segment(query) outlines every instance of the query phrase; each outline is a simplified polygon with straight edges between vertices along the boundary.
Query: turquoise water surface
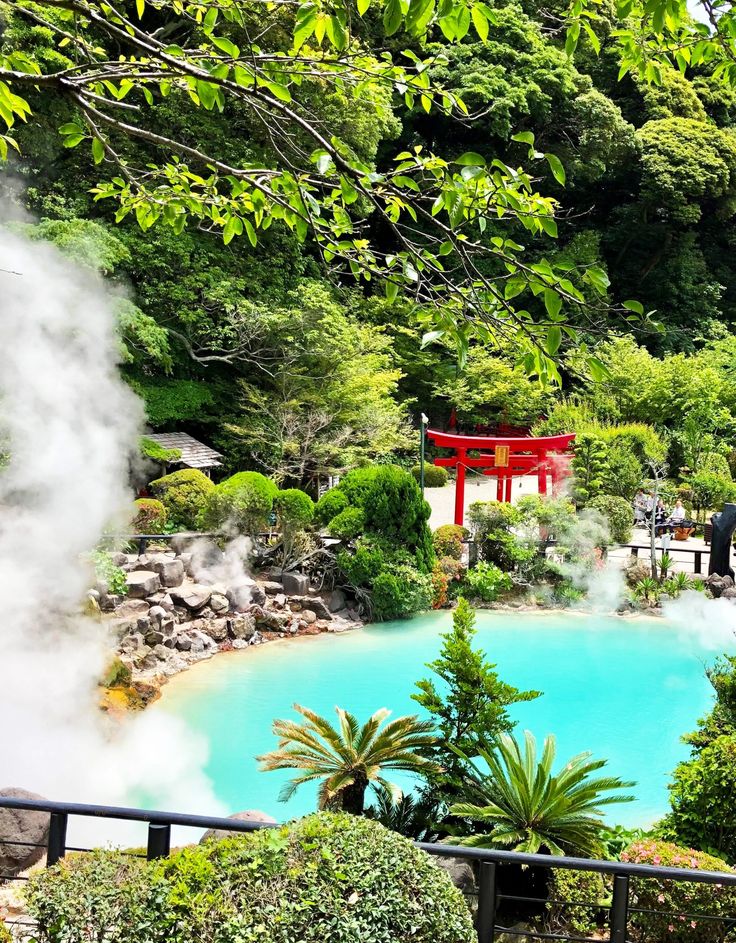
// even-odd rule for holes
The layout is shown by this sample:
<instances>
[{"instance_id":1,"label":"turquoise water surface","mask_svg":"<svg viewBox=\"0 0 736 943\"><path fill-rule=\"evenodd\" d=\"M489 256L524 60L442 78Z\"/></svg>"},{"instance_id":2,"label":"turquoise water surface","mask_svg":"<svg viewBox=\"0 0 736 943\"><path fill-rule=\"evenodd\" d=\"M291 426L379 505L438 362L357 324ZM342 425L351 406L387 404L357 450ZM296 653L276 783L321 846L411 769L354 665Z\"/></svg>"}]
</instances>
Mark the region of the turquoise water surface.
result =
<instances>
[{"instance_id":1,"label":"turquoise water surface","mask_svg":"<svg viewBox=\"0 0 736 943\"><path fill-rule=\"evenodd\" d=\"M647 825L667 810L667 775L688 752L679 739L710 706L710 689L703 670L716 654L699 636L684 632L665 620L620 618L596 615L534 614L482 611L478 613L476 642L498 666L500 678L519 687L542 690L542 698L512 708L519 730L531 729L540 740L548 733L557 734L559 761L585 750L609 760L610 773L637 781L637 802L612 808L609 820L629 825ZM316 788L302 787L286 805L277 800L280 785L289 777L288 772L259 773L255 756L276 746L270 725L275 718L294 717L294 701L331 716L336 704L349 709L362 721L379 707L389 707L396 716L419 710L410 697L414 681L429 674L424 665L438 655L441 633L451 624L450 612L429 613L407 622L388 623L349 633L288 640L221 655L173 679L151 710L175 714L209 742L210 755L207 770L218 796L231 811L258 808L281 820L314 810Z\"/></svg>"}]
</instances>

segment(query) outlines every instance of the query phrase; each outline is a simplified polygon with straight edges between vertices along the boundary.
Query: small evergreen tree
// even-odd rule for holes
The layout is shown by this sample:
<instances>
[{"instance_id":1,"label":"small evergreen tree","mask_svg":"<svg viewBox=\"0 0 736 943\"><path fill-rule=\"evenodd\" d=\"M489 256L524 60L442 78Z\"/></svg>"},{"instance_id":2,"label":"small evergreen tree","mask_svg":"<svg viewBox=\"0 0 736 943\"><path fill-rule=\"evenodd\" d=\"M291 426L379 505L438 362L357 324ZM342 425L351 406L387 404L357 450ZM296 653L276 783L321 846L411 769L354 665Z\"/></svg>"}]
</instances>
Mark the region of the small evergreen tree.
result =
<instances>
[{"instance_id":1,"label":"small evergreen tree","mask_svg":"<svg viewBox=\"0 0 736 943\"><path fill-rule=\"evenodd\" d=\"M454 612L452 629L443 635L443 644L439 658L427 665L444 683L446 690L440 690L432 678L417 682L418 693L411 695L431 716L439 732L439 739L432 756L443 768L436 786L452 796L461 785L464 763L452 747L470 757L476 756L480 748L494 743L500 734L509 732L515 726L506 709L512 704L537 698L541 692L520 690L500 680L493 664L486 661L484 652L472 646L475 633L475 613L466 599L461 598Z\"/></svg>"},{"instance_id":2,"label":"small evergreen tree","mask_svg":"<svg viewBox=\"0 0 736 943\"><path fill-rule=\"evenodd\" d=\"M582 433L577 436L572 464L574 475L573 493L575 501L578 506L585 506L590 499L601 493L608 468L606 443L599 437L590 433Z\"/></svg>"}]
</instances>

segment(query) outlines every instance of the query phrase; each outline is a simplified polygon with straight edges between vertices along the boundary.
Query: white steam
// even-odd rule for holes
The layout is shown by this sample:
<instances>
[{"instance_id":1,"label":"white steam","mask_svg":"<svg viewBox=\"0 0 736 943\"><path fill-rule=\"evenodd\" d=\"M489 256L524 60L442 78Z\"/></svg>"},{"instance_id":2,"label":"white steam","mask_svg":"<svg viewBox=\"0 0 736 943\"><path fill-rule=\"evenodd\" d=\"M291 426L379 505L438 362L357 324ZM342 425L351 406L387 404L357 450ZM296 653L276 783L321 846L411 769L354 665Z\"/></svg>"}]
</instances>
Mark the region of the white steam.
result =
<instances>
[{"instance_id":1,"label":"white steam","mask_svg":"<svg viewBox=\"0 0 736 943\"><path fill-rule=\"evenodd\" d=\"M731 599L711 599L703 593L692 590L683 593L678 598L665 602L662 608L664 616L671 621L679 634L690 638L695 637L702 647L717 653L732 652L736 646L736 606Z\"/></svg>"},{"instance_id":2,"label":"white steam","mask_svg":"<svg viewBox=\"0 0 736 943\"><path fill-rule=\"evenodd\" d=\"M0 786L19 786L57 800L126 804L145 800L166 808L217 813L218 806L203 770L207 748L179 724L159 713L135 715L123 723L113 722L98 710L98 682L112 647L100 623L78 615L90 579L83 555L93 548L104 529L129 517L132 496L128 490L129 465L143 417L139 403L118 376L114 308L98 276L75 268L50 245L29 242L0 228L0 440L6 440L10 463L0 470L0 657L3 669L0 687Z\"/></svg>"}]
</instances>

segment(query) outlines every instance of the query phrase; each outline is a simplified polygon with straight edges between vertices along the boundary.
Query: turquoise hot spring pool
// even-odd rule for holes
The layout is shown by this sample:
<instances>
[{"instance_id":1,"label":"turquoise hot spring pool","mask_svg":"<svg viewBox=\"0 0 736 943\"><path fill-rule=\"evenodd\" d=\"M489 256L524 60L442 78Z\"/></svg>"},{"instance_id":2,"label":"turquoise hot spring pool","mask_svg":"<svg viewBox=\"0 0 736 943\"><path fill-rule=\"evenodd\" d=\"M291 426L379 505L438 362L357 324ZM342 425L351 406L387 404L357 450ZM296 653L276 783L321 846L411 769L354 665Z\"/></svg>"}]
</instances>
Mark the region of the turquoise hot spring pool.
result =
<instances>
[{"instance_id":1,"label":"turquoise hot spring pool","mask_svg":"<svg viewBox=\"0 0 736 943\"><path fill-rule=\"evenodd\" d=\"M649 824L666 811L668 774L688 750L679 739L709 707L712 695L703 668L723 649L667 620L574 614L520 614L496 611L478 612L476 639L505 681L544 692L539 699L512 708L519 730L530 729L540 740L550 732L557 735L559 761L584 750L608 759L610 773L637 781L635 803L612 807L609 820L631 826ZM314 810L316 789L303 786L287 804L278 801L278 793L289 772L260 773L254 756L275 747L271 724L275 718L294 717L293 702L330 714L337 704L350 710L363 720L379 707L389 707L395 716L419 710L411 698L414 681L429 674L424 665L440 651L440 633L450 625L450 612L429 613L407 622L388 623L349 633L288 640L221 655L174 678L163 690L163 697L149 709L178 716L209 743L208 772L218 797L229 810L260 809L281 820Z\"/></svg>"}]
</instances>

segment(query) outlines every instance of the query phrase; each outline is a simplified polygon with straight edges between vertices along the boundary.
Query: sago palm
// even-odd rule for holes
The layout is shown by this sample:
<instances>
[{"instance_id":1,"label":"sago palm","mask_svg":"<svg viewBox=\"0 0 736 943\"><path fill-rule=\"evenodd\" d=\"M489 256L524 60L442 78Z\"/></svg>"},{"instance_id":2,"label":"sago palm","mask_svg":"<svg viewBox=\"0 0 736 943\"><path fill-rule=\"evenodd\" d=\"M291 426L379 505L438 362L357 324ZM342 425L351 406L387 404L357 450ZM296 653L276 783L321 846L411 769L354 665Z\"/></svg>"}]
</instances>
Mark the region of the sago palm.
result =
<instances>
[{"instance_id":1,"label":"sago palm","mask_svg":"<svg viewBox=\"0 0 736 943\"><path fill-rule=\"evenodd\" d=\"M460 839L459 844L481 847L499 847L530 853L544 852L555 855L576 854L595 856L602 853L601 835L604 828L601 806L633 800L634 796L609 793L636 785L613 777L596 777L592 775L607 764L605 760L592 760L587 752L570 759L557 774L551 773L556 751L555 737L547 737L539 760L535 738L526 730L524 751L513 737L502 735L494 752L482 750L478 753L488 766L489 774L481 774L475 766L467 782L469 797L475 801L455 804L449 810L453 814L491 827L487 832Z\"/></svg>"},{"instance_id":2,"label":"sago palm","mask_svg":"<svg viewBox=\"0 0 736 943\"><path fill-rule=\"evenodd\" d=\"M273 731L279 738L278 749L258 757L262 770L294 769L302 772L283 787L279 799L286 802L297 788L304 783L321 780L318 796L319 809L339 809L355 814L363 814L366 791L369 785L397 793L396 787L383 775L387 771L405 771L417 774L440 772L439 766L419 753L436 744L432 722L420 721L417 716L403 716L384 724L391 712L381 708L362 727L352 714L337 707L338 723L335 727L325 718L307 708L295 704L294 709L306 718L304 723L280 719L273 723Z\"/></svg>"}]
</instances>

